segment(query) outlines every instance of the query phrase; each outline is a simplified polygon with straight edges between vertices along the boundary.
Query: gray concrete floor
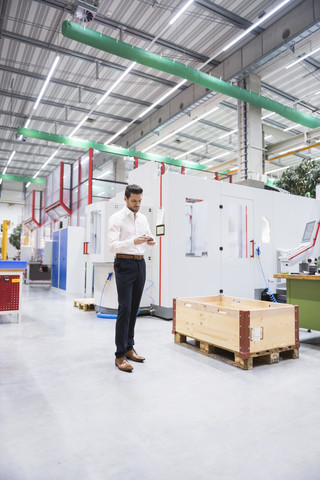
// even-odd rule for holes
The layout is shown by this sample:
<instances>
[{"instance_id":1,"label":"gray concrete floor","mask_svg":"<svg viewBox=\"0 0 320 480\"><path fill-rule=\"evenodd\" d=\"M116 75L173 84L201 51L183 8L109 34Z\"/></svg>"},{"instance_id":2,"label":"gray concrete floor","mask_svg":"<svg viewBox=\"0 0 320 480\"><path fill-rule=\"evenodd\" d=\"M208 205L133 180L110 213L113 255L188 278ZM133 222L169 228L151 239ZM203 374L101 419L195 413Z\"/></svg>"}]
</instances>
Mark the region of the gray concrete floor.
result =
<instances>
[{"instance_id":1,"label":"gray concrete floor","mask_svg":"<svg viewBox=\"0 0 320 480\"><path fill-rule=\"evenodd\" d=\"M147 357L145 364L136 364L132 374L120 372L114 365L114 320L98 319L94 312L84 312L73 307L73 297L57 290L31 286L23 286L22 323L14 323L15 318L0 317L0 480L58 480L249 479L299 479L318 480L320 476L320 374L320 346L302 343L299 360L282 360L279 364L258 366L249 371L244 371L174 344L171 332L172 322L144 316L138 319L136 333L136 350ZM302 333L302 337L316 338L320 333Z\"/></svg>"}]
</instances>

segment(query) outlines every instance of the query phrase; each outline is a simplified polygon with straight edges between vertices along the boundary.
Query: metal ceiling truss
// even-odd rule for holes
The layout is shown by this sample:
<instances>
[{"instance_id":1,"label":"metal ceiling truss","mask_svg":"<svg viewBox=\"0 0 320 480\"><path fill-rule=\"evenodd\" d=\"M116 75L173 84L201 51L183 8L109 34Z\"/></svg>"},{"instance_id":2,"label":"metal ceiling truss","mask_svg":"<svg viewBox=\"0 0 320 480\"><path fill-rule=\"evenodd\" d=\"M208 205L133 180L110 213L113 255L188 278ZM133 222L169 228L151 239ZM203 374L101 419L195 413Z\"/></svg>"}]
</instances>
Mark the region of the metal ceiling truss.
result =
<instances>
[{"instance_id":1,"label":"metal ceiling truss","mask_svg":"<svg viewBox=\"0 0 320 480\"><path fill-rule=\"evenodd\" d=\"M2 31L2 38L6 38L15 41L27 44L59 54L83 60L109 68L116 70L122 73L126 70L127 67L104 60L100 58L89 55L69 49L50 44L21 35L7 31ZM171 87L175 87L176 83L156 76L132 69L129 74L141 78L143 78L164 85ZM185 88L181 87L181 91Z\"/></svg>"},{"instance_id":2,"label":"metal ceiling truss","mask_svg":"<svg viewBox=\"0 0 320 480\"><path fill-rule=\"evenodd\" d=\"M63 80L60 80L56 78L51 78L50 83L64 86L72 88L79 89L101 96L105 94L105 90L102 90L85 85ZM1 65L1 70L14 74L28 77L33 78L37 80L44 81L46 80L46 75L42 75L32 72L25 70L23 70L5 65ZM108 95L112 98L126 102L136 104L147 107L151 106L151 103L143 100L142 99L138 99L115 93L111 93Z\"/></svg>"},{"instance_id":3,"label":"metal ceiling truss","mask_svg":"<svg viewBox=\"0 0 320 480\"><path fill-rule=\"evenodd\" d=\"M180 62L176 62L165 56L156 54L115 39L107 35L102 34L89 28L85 29L75 22L64 21L62 25L62 32L65 37L69 38L98 49L138 63L145 66L180 77L193 83L223 94L268 110L277 114L293 122L312 128L320 127L320 119L292 108L284 105L260 94L239 87L216 77L207 74Z\"/></svg>"},{"instance_id":4,"label":"metal ceiling truss","mask_svg":"<svg viewBox=\"0 0 320 480\"><path fill-rule=\"evenodd\" d=\"M70 110L72 110L86 114L88 114L91 110L80 107L70 104L66 104L50 100L42 99L40 103L65 110L66 106ZM131 119L129 118L115 115L106 113L99 111L94 111L93 115L109 119L126 123L130 123ZM22 94L14 93L14 98L20 100L27 101L33 103L36 101L36 97L33 97ZM0 90L0 95L11 98L13 94L11 91ZM114 134L114 132L103 130L107 133Z\"/></svg>"},{"instance_id":5,"label":"metal ceiling truss","mask_svg":"<svg viewBox=\"0 0 320 480\"><path fill-rule=\"evenodd\" d=\"M36 148L40 151L45 148L52 151L49 154L44 156L47 158L57 149L56 145L49 143L45 144L41 143L36 143L32 142L32 144L28 143L24 143L20 141L16 140L0 138L0 143L12 144L14 149L17 149L17 147L22 147L20 146L24 145L28 147ZM80 154L81 155L83 154L83 150L80 150L76 148L71 148L67 146L64 146L66 147L62 147L68 152L66 153L72 153L76 156ZM13 127L8 128L16 133L17 132L17 128ZM37 153L23 152L25 154L33 155L37 155ZM62 158L63 161L67 160L64 158ZM9 151L12 152L12 150Z\"/></svg>"},{"instance_id":6,"label":"metal ceiling truss","mask_svg":"<svg viewBox=\"0 0 320 480\"><path fill-rule=\"evenodd\" d=\"M220 77L225 71L229 73L223 77L229 81L243 77L268 62L272 58L277 56L302 39L306 38L320 28L320 11L313 8L308 12L312 15L307 16L300 14L304 6L297 5L288 14L276 21L277 30L281 32L287 29L291 33L291 37L286 40L285 45L283 41L279 41L278 45L274 45L273 39L275 26L266 29L261 36L249 42L232 54L234 58L241 59L240 66L238 61L232 63L224 61L215 69L211 73ZM193 84L177 95L174 100L169 102L157 111L157 115L166 121L169 121L168 112L174 117L174 106L182 103L186 104L188 100L194 98ZM129 146L136 145L141 141L139 134L141 128L148 136L155 131L150 129L152 123L146 119L137 127L134 126L121 136L120 144ZM255 52L255 47L260 48L262 55L253 58L252 52ZM198 90L200 100L201 90ZM286 94L283 91L284 99ZM248 59L245 63L243 59ZM267 83L264 87L268 88Z\"/></svg>"},{"instance_id":7,"label":"metal ceiling truss","mask_svg":"<svg viewBox=\"0 0 320 480\"><path fill-rule=\"evenodd\" d=\"M251 26L252 23L233 13L223 8L218 6L207 0L198 0L194 3L211 13L215 16L224 20L224 21L241 29L245 29ZM142 39L149 42L153 41L156 37L146 32L135 28L130 25L105 17L97 13L94 19L94 23L122 31L129 35ZM204 63L208 60L207 56L199 54L198 52L194 51L160 38L155 41L155 44L162 46L171 50L182 54L200 62ZM62 10L67 13L73 16L72 6L56 0L34 0L40 3L49 6L53 8ZM263 31L260 27L252 31L254 34L258 34ZM208 64L215 67L219 62L213 60Z\"/></svg>"},{"instance_id":8,"label":"metal ceiling truss","mask_svg":"<svg viewBox=\"0 0 320 480\"><path fill-rule=\"evenodd\" d=\"M203 8L211 13L215 16L232 25L244 30L250 27L252 24L251 22L243 18L220 6L214 3L209 0L195 0L195 4ZM259 27L251 31L252 33L257 35L263 32L263 28Z\"/></svg>"},{"instance_id":9,"label":"metal ceiling truss","mask_svg":"<svg viewBox=\"0 0 320 480\"><path fill-rule=\"evenodd\" d=\"M314 113L319 111L319 108L316 107L302 100L300 100L296 97L285 92L279 89L264 82L261 82L261 86L262 88L279 96L297 105L303 106L305 108L313 112Z\"/></svg>"},{"instance_id":10,"label":"metal ceiling truss","mask_svg":"<svg viewBox=\"0 0 320 480\"><path fill-rule=\"evenodd\" d=\"M34 169L30 168L23 168L23 169L16 167L12 166L11 170L13 170L13 173L11 174L15 175L19 173L27 176L30 175L32 176L32 174L34 171ZM42 169L41 172L42 177L44 177L48 176L51 172L53 170L50 170ZM0 167L2 169L6 166L6 162L5 162L1 164ZM18 170L18 172L15 171Z\"/></svg>"},{"instance_id":11,"label":"metal ceiling truss","mask_svg":"<svg viewBox=\"0 0 320 480\"><path fill-rule=\"evenodd\" d=\"M47 118L38 116L34 116L32 117L33 121L37 121L47 123L51 123L49 124L56 123L60 125L58 126L63 126L73 128L75 124L70 122L60 120L55 122ZM0 115L6 115L12 117L18 118L23 120L22 124L23 123L27 120L28 117L26 115L2 110L0 110ZM86 131L94 133L99 133L102 135L108 134L112 135L114 133L113 132L103 129L93 128L86 124L84 124ZM1 126L0 124L0 128L6 129L7 127L5 126Z\"/></svg>"},{"instance_id":12,"label":"metal ceiling truss","mask_svg":"<svg viewBox=\"0 0 320 480\"><path fill-rule=\"evenodd\" d=\"M61 14L56 15L57 19L50 28L51 35L49 42L45 42L7 31L2 32L5 8L9 5L8 0L2 0L2 9L0 13L0 37L19 42L51 52L64 55L120 72L124 72L126 67L106 60L57 46L52 44L54 37L57 33L58 25L65 13L73 14L75 0L68 2L60 0L32 0L40 4L60 10ZM298 36L293 37L278 45L276 49L271 49L268 53L263 47L260 58L246 66L242 64L242 59L251 57L244 54L242 48L233 54L241 58L240 70L236 65L237 71L231 74L230 62L226 70L230 73L229 80L243 76L277 56L285 50L292 47L298 38L307 37L307 33L301 30ZM33 143L34 141L24 144L15 140L0 139L9 148L10 143L16 149L25 147L31 153L18 151L9 168L23 172L35 171L27 166L21 169L16 165L23 163L27 164L27 160L19 160L15 157L22 155L29 155L29 158L35 157L47 159L52 152L59 148L53 143L49 142ZM252 25L249 21L214 3L210 0L195 0L194 4L219 20L242 30ZM151 42L155 37L148 33L129 25L96 14L93 24L97 23L112 28L129 35ZM152 131L144 127L148 121L151 126L150 118L152 114L156 114L169 124L173 121L164 117L162 109L166 106L157 105L151 115L144 120L138 121L132 127L127 134L121 136L121 142L125 143L124 139L129 139L132 130L137 129L141 140L153 135L159 127ZM201 62L206 62L209 57L160 38L155 43L174 52L181 54L185 57ZM318 108L291 95L277 88L262 82L262 88L296 105L300 105L312 112L319 112ZM61 154L64 148L69 163L75 160L70 160L70 152L76 158L84 152L75 146L70 147L66 145L61 147L61 151L44 170L41 170L41 175L47 175L50 168L55 168L60 159L66 160ZM143 79L170 87L174 87L176 82L133 69L129 74L133 77ZM103 95L106 91L68 81L52 78L50 83L86 91L96 95ZM15 75L20 75L41 81L45 81L46 75L42 75L6 65L2 65L2 70ZM183 137L199 144L208 145L232 152L232 148L191 135L178 132L177 137ZM41 100L44 105L88 114L89 110L73 105L66 105L56 101ZM271 26L280 25L279 30L285 25L292 33L297 32L295 24L291 24L294 11L298 11L296 5L288 16L284 16L281 22L277 21ZM110 96L118 100L147 107L152 104L147 102L111 92ZM29 95L15 94L8 90L0 91L0 95L33 103L36 99ZM93 111L92 116L105 118L126 123L132 122L129 118ZM86 131L104 135L112 135L117 132L93 128L88 122L82 126ZM232 132L231 128L202 119L199 123L226 132ZM271 38L267 38L268 29L259 28L251 32L257 36L262 33L264 40L263 45L273 45ZM213 76L219 71L224 72L225 65L214 59L208 65L216 68L212 70ZM191 85L190 87L184 86L180 88L180 93L174 98L176 107L184 101L176 101L195 86ZM29 117L23 114L1 110L0 114L25 120ZM3 155L10 154L11 150L0 150L0 168L5 167L7 159ZM192 103L186 109L175 114L172 118L179 117L194 109L199 103ZM287 126L268 118L263 122L283 130ZM320 64L315 59L309 58L304 62L318 71ZM63 127L74 127L74 123L69 122L66 114L64 121L57 120L57 124ZM159 146L183 153L182 147L169 145L160 142ZM206 159L211 157L202 155L198 152L192 152L188 158ZM49 119L39 116L32 116L33 120L46 123L54 123ZM295 21L298 27L302 26L304 21L310 21L310 16L304 19L300 16L295 15L299 20ZM222 104L235 111L237 110L237 106L227 101L223 101ZM48 155L34 153L34 148L48 149ZM1 131L16 132L16 128L5 126L0 126ZM31 164L38 169L44 162L35 162L32 159ZM319 16L320 10L313 8L312 17ZM247 43L249 48L256 41L258 45L259 37ZM285 166L281 163L274 161L270 166ZM296 156L302 158L310 158L297 152ZM198 99L201 103L205 97L205 92L203 88L203 97ZM320 27L315 25L309 28L309 33L312 29ZM142 138L140 134L142 129L146 133ZM290 133L300 133L296 130L292 129ZM316 0L310 0L310 4L314 5ZM127 141L127 146L135 144ZM176 161L178 166L183 163ZM192 12L188 17L192 19ZM14 43L13 50L17 47ZM202 170L201 165L197 168ZM272 27L269 33L272 34ZM196 96L194 101L197 102Z\"/></svg>"}]
</instances>

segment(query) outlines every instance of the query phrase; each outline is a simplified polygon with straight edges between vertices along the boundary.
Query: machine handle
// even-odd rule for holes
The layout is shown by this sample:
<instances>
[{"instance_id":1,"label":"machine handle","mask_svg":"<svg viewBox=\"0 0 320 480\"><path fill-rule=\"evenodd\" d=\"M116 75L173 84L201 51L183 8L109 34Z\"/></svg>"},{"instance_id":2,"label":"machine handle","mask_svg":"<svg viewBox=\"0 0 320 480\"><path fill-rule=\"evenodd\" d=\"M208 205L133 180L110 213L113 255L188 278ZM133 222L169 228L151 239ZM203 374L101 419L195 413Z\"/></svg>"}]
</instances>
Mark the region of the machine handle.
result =
<instances>
[{"instance_id":1,"label":"machine handle","mask_svg":"<svg viewBox=\"0 0 320 480\"><path fill-rule=\"evenodd\" d=\"M88 246L89 242L84 242L83 245L83 254L88 254Z\"/></svg>"},{"instance_id":2,"label":"machine handle","mask_svg":"<svg viewBox=\"0 0 320 480\"><path fill-rule=\"evenodd\" d=\"M254 258L255 256L255 251L254 240L250 240L250 242L252 245L252 251L251 258Z\"/></svg>"}]
</instances>

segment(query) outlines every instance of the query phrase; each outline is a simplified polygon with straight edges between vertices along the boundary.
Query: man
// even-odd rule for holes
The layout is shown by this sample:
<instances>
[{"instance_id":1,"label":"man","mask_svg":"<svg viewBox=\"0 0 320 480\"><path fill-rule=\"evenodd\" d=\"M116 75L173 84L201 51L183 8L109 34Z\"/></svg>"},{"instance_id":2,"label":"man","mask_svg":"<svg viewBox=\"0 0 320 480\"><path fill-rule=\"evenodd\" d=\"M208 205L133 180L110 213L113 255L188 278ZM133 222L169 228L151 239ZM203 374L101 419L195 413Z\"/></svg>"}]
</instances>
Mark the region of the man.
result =
<instances>
[{"instance_id":1,"label":"man","mask_svg":"<svg viewBox=\"0 0 320 480\"><path fill-rule=\"evenodd\" d=\"M139 186L133 184L126 187L124 200L126 204L122 210L113 214L109 219L108 232L108 245L110 250L116 254L114 266L118 296L118 311L115 340L116 341L115 364L122 371L130 372L134 369L128 361L143 362L145 358L137 354L133 347L134 343L134 330L139 306L145 283L146 269L144 257L145 245L153 246L157 244L151 234L147 218L139 210L141 205L143 189Z\"/></svg>"}]
</instances>

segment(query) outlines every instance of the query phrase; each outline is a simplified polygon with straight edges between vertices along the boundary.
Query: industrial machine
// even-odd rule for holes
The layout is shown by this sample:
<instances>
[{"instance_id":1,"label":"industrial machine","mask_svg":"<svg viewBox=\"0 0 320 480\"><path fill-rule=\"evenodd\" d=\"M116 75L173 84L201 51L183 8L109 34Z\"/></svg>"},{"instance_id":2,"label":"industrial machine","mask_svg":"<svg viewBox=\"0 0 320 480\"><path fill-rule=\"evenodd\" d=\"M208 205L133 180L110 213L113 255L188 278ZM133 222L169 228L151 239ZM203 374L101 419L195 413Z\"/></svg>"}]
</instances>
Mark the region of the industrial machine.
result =
<instances>
[{"instance_id":1,"label":"industrial machine","mask_svg":"<svg viewBox=\"0 0 320 480\"><path fill-rule=\"evenodd\" d=\"M152 232L157 236L157 246L146 252L148 269L146 288L150 286L141 305L152 305L154 315L167 319L172 318L173 299L179 297L206 296L221 294L260 300L261 293L265 288L265 282L259 265L264 267L265 276L272 291L277 284L272 275L279 270L279 245L287 245L292 252L301 239L298 226L308 224L299 255L310 251L319 224L311 219L320 218L320 201L313 199L300 197L258 188L215 181L191 175L183 175L174 170L163 173L158 164L148 162L129 173L129 182L141 185L144 191L142 212L147 214ZM109 216L118 208L122 208L124 192L109 201L96 203L86 208L86 240L89 245L88 253L94 264L94 290L95 304L108 309L117 309L114 276L107 281L109 274L113 272L113 256L107 249L107 225ZM316 242L313 246L313 256L319 256L319 246ZM260 246L260 261L256 254Z\"/></svg>"},{"instance_id":2,"label":"industrial machine","mask_svg":"<svg viewBox=\"0 0 320 480\"><path fill-rule=\"evenodd\" d=\"M280 263L280 269L281 273L287 273L290 266L295 265L300 262L301 264L306 258L310 257L317 240L320 225L320 221L313 220L306 223L303 235L300 243L297 247L290 249L286 250L282 250L279 257Z\"/></svg>"}]
</instances>

